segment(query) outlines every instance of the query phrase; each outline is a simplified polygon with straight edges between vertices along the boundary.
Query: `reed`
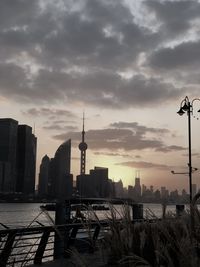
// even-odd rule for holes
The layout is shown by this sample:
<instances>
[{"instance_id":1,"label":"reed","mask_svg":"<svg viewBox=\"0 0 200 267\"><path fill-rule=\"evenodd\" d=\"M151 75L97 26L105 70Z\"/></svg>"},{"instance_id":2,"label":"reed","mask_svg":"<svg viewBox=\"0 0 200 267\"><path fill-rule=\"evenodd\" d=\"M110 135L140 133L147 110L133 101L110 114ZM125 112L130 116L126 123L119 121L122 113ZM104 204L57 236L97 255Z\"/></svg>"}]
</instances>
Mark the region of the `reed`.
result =
<instances>
[{"instance_id":1,"label":"reed","mask_svg":"<svg viewBox=\"0 0 200 267\"><path fill-rule=\"evenodd\" d=\"M133 223L130 218L127 207L125 205L122 219L120 223L116 218L115 210L111 211L110 226L110 232L104 237L104 248L107 252L108 261L108 266L130 266L175 267L195 267L200 266L200 213L194 206L191 215L187 213L183 216L179 217L175 217L164 215L162 220L158 220L152 223L152 222ZM193 216L193 226L191 223L191 216Z\"/></svg>"}]
</instances>

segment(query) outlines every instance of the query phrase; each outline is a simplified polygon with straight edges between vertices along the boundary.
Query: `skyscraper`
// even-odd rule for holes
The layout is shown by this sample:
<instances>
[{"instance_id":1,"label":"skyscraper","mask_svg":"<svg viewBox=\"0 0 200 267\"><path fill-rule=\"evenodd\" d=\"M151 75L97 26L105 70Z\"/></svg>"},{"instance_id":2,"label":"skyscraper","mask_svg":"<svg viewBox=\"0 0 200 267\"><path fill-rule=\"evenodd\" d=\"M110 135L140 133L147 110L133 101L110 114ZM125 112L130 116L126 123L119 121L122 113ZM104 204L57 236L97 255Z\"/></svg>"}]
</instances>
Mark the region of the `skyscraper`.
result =
<instances>
[{"instance_id":1,"label":"skyscraper","mask_svg":"<svg viewBox=\"0 0 200 267\"><path fill-rule=\"evenodd\" d=\"M35 179L36 157L36 151L37 141L36 137L32 133L32 129L30 126L24 125L18 125L17 147L17 175L16 190L17 192L21 192L27 195L30 194L34 194L35 188Z\"/></svg>"},{"instance_id":2,"label":"skyscraper","mask_svg":"<svg viewBox=\"0 0 200 267\"><path fill-rule=\"evenodd\" d=\"M16 167L17 145L17 139L18 123L16 120L9 118L4 118L0 119L0 191L3 192L15 192L16 182Z\"/></svg>"},{"instance_id":3,"label":"skyscraper","mask_svg":"<svg viewBox=\"0 0 200 267\"><path fill-rule=\"evenodd\" d=\"M73 184L73 177L71 173L70 175L71 153L71 141L69 138L69 140L60 145L57 150L54 157L50 161L47 155L43 157L42 162L40 166L39 183L39 193L45 192L45 190L48 190L47 194L52 198L56 198L60 200L64 200L71 197L72 196Z\"/></svg>"},{"instance_id":4,"label":"skyscraper","mask_svg":"<svg viewBox=\"0 0 200 267\"><path fill-rule=\"evenodd\" d=\"M141 190L140 179L141 178L137 177L135 179L134 194L135 200L140 200L141 196Z\"/></svg>"},{"instance_id":5,"label":"skyscraper","mask_svg":"<svg viewBox=\"0 0 200 267\"><path fill-rule=\"evenodd\" d=\"M2 118L0 121L0 191L9 193L16 192L21 192L25 194L33 194L35 189L35 176L36 154L36 137L32 133L32 127L25 125L18 125L17 121L10 118Z\"/></svg>"},{"instance_id":6,"label":"skyscraper","mask_svg":"<svg viewBox=\"0 0 200 267\"><path fill-rule=\"evenodd\" d=\"M38 190L38 194L40 197L44 197L48 196L50 192L49 191L50 183L49 179L50 169L50 159L46 154L42 159L42 161L40 165L39 180Z\"/></svg>"},{"instance_id":7,"label":"skyscraper","mask_svg":"<svg viewBox=\"0 0 200 267\"><path fill-rule=\"evenodd\" d=\"M69 140L60 145L55 154L54 160L55 162L55 177L56 181L55 186L56 196L59 197L63 196L65 198L70 195L71 195L72 191L72 185L73 181L70 176L70 172L71 154L71 140Z\"/></svg>"}]
</instances>

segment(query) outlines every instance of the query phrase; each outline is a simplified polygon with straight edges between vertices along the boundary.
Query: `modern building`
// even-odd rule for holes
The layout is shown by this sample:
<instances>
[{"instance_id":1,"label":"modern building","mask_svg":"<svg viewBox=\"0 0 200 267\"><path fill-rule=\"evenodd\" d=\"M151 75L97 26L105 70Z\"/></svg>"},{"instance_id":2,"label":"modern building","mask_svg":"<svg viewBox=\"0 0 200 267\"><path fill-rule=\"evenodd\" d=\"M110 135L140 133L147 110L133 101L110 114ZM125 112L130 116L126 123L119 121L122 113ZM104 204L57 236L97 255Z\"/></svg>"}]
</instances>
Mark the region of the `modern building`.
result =
<instances>
[{"instance_id":1,"label":"modern building","mask_svg":"<svg viewBox=\"0 0 200 267\"><path fill-rule=\"evenodd\" d=\"M17 145L18 123L16 120L10 118L4 118L0 119L0 191L5 193L15 192L16 184L16 179L17 175L16 170Z\"/></svg>"},{"instance_id":2,"label":"modern building","mask_svg":"<svg viewBox=\"0 0 200 267\"><path fill-rule=\"evenodd\" d=\"M54 158L50 159L47 155L43 157L40 167L39 182L39 197L45 196L42 194L46 194L46 196L56 199L61 200L61 201L69 198L72 196L73 188L73 177L70 172L71 156L71 140L69 140L60 145L55 154Z\"/></svg>"},{"instance_id":3,"label":"modern building","mask_svg":"<svg viewBox=\"0 0 200 267\"><path fill-rule=\"evenodd\" d=\"M25 125L18 125L18 121L10 118L2 118L0 121L0 192L9 193L20 192L27 195L30 194L34 194L35 188L35 177L36 155L36 145L37 147L36 137L32 133L32 127Z\"/></svg>"},{"instance_id":4,"label":"modern building","mask_svg":"<svg viewBox=\"0 0 200 267\"><path fill-rule=\"evenodd\" d=\"M114 182L115 193L115 197L119 198L123 198L124 196L124 192L123 183L121 179L117 182Z\"/></svg>"},{"instance_id":5,"label":"modern building","mask_svg":"<svg viewBox=\"0 0 200 267\"><path fill-rule=\"evenodd\" d=\"M36 137L32 133L32 129L30 126L24 125L18 125L17 146L17 173L16 190L17 192L21 192L26 195L34 194L35 190L35 179L36 159L36 153L37 141Z\"/></svg>"},{"instance_id":6,"label":"modern building","mask_svg":"<svg viewBox=\"0 0 200 267\"><path fill-rule=\"evenodd\" d=\"M128 198L133 199L135 194L134 195L135 191L134 193L134 187L131 185L129 185L128 188Z\"/></svg>"},{"instance_id":7,"label":"modern building","mask_svg":"<svg viewBox=\"0 0 200 267\"><path fill-rule=\"evenodd\" d=\"M50 180L49 182L50 170L50 159L46 154L42 159L42 161L40 165L39 179L38 190L38 195L41 197L47 197L49 194Z\"/></svg>"},{"instance_id":8,"label":"modern building","mask_svg":"<svg viewBox=\"0 0 200 267\"><path fill-rule=\"evenodd\" d=\"M53 160L54 162L54 172L55 176L53 178L53 183L55 187L55 194L56 198L65 199L71 197L73 188L73 177L70 173L71 155L71 139L69 139L69 140L60 145L56 152Z\"/></svg>"},{"instance_id":9,"label":"modern building","mask_svg":"<svg viewBox=\"0 0 200 267\"><path fill-rule=\"evenodd\" d=\"M112 183L111 183L109 178L108 177L108 168L100 167L95 167L94 169L90 170L90 174L78 175L77 178L77 189L80 196L81 197L88 197L101 198L105 198L111 196L113 193Z\"/></svg>"},{"instance_id":10,"label":"modern building","mask_svg":"<svg viewBox=\"0 0 200 267\"><path fill-rule=\"evenodd\" d=\"M135 180L134 192L134 196L135 200L140 200L141 196L141 191L140 178L138 177L136 177Z\"/></svg>"}]
</instances>

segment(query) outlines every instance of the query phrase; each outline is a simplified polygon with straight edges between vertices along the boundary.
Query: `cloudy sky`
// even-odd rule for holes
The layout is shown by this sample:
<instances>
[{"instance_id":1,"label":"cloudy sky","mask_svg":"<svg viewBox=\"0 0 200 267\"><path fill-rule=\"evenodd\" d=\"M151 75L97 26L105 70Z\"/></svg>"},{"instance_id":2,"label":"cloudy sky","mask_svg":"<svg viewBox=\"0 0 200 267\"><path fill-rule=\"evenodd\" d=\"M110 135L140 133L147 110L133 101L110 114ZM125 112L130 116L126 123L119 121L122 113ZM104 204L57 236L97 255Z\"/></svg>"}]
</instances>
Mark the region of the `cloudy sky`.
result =
<instances>
[{"instance_id":1,"label":"cloudy sky","mask_svg":"<svg viewBox=\"0 0 200 267\"><path fill-rule=\"evenodd\" d=\"M76 176L79 172L79 160L80 154L77 147L81 139L82 113L85 112L86 140L88 144L87 159L87 172L95 166L109 167L109 176L116 181L121 178L125 185L133 184L136 171L139 170L142 183L159 187L164 184L169 188L188 189L188 175L172 175L170 171L187 172L188 148L187 116L179 117L176 113L180 106L180 102L187 95L191 100L200 97L200 1L196 0L92 0L0 0L0 87L1 117L10 117L33 127L38 138L37 173L42 156L47 154L52 158L58 146L68 138L72 138L72 171ZM192 118L192 158L194 167L200 167L200 144L199 140L200 120L197 120L197 111L200 107L200 101L194 101L194 118ZM199 178L200 172L195 172L193 181L200 186Z\"/></svg>"}]
</instances>

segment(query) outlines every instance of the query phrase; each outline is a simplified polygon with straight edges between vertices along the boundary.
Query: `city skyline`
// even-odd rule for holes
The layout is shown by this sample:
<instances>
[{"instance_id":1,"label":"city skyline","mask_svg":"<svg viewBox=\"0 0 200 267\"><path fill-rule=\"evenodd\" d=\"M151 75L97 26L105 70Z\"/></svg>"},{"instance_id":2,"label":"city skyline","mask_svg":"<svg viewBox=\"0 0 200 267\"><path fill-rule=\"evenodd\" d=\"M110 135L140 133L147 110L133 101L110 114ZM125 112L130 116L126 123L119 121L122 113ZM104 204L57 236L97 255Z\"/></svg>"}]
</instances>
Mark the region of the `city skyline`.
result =
<instances>
[{"instance_id":1,"label":"city skyline","mask_svg":"<svg viewBox=\"0 0 200 267\"><path fill-rule=\"evenodd\" d=\"M133 183L136 171L140 170L141 181L148 186L152 184L158 187L164 185L171 189L175 188L188 190L188 175L172 175L170 171L181 172L188 172L188 133L187 116L179 117L177 113L186 94L191 100L199 96L199 49L200 1L150 1L86 0L73 2L69 0L47 1L40 0L30 1L22 1L16 0L14 5L4 0L0 4L1 25L0 30L0 86L1 118L12 118L31 126L38 139L36 182L38 178L40 162L45 154L52 158L58 146L68 139L72 139L72 161L71 172L75 176L80 173L80 152L77 145L81 142L82 115L85 111L85 141L88 145L86 163L86 173L95 166L109 167L109 178L116 180L122 179L126 186ZM194 114L196 118L191 119L192 141L192 167L200 168L200 146L199 137L200 121L196 112L200 107L200 100L194 104ZM193 183L200 186L198 170L193 175Z\"/></svg>"}]
</instances>

